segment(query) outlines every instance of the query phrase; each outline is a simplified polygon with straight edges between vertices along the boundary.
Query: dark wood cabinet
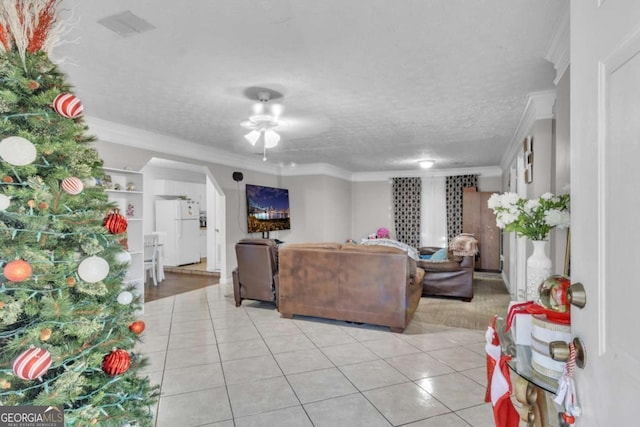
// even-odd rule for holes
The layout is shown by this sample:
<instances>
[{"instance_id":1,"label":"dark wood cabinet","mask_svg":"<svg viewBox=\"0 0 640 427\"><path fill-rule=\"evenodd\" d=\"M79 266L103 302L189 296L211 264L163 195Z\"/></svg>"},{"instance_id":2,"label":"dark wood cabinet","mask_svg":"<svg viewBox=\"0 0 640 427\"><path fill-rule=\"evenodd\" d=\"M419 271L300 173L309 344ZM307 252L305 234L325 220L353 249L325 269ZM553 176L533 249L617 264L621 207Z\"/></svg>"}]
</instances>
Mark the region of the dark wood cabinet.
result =
<instances>
[{"instance_id":1,"label":"dark wood cabinet","mask_svg":"<svg viewBox=\"0 0 640 427\"><path fill-rule=\"evenodd\" d=\"M463 193L463 232L472 234L477 238L479 253L476 259L476 270L500 271L500 230L496 224L496 216L487 204L489 197L494 193L490 192L479 192L472 188L466 188Z\"/></svg>"}]
</instances>

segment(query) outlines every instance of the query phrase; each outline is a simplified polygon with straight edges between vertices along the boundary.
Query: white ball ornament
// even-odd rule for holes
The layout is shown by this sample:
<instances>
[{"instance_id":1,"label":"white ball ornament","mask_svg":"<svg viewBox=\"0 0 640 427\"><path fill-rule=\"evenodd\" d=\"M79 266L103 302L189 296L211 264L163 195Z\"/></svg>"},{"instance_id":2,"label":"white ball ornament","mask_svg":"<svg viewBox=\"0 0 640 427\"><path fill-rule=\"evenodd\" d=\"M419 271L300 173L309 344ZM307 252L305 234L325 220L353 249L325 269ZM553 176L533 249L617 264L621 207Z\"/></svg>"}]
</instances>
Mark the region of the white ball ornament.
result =
<instances>
[{"instance_id":1,"label":"white ball ornament","mask_svg":"<svg viewBox=\"0 0 640 427\"><path fill-rule=\"evenodd\" d=\"M131 255L129 252L125 251L121 251L116 254L115 257L116 262L123 264L130 264L132 259Z\"/></svg>"},{"instance_id":2,"label":"white ball ornament","mask_svg":"<svg viewBox=\"0 0 640 427\"><path fill-rule=\"evenodd\" d=\"M7 209L10 205L10 197L7 196L3 194L0 194L0 211L3 211Z\"/></svg>"},{"instance_id":3,"label":"white ball ornament","mask_svg":"<svg viewBox=\"0 0 640 427\"><path fill-rule=\"evenodd\" d=\"M83 181L76 177L68 177L64 178L61 184L61 188L67 193L71 195L75 195L80 194L83 190L84 186Z\"/></svg>"},{"instance_id":4,"label":"white ball ornament","mask_svg":"<svg viewBox=\"0 0 640 427\"><path fill-rule=\"evenodd\" d=\"M130 304L133 300L133 295L131 292L127 291L123 291L118 295L117 299L118 303L123 304L121 305L126 305Z\"/></svg>"},{"instance_id":5,"label":"white ball ornament","mask_svg":"<svg viewBox=\"0 0 640 427\"><path fill-rule=\"evenodd\" d=\"M16 166L23 166L32 163L37 158L37 151L34 144L30 141L24 138L15 136L10 136L0 141L0 156L5 161Z\"/></svg>"},{"instance_id":6,"label":"white ball ornament","mask_svg":"<svg viewBox=\"0 0 640 427\"><path fill-rule=\"evenodd\" d=\"M95 283L104 279L109 274L109 263L104 259L97 256L91 256L84 259L79 265L78 270L78 274L82 280L88 283Z\"/></svg>"},{"instance_id":7,"label":"white ball ornament","mask_svg":"<svg viewBox=\"0 0 640 427\"><path fill-rule=\"evenodd\" d=\"M84 187L88 188L92 188L96 186L96 179L92 177L91 177L83 180Z\"/></svg>"}]
</instances>

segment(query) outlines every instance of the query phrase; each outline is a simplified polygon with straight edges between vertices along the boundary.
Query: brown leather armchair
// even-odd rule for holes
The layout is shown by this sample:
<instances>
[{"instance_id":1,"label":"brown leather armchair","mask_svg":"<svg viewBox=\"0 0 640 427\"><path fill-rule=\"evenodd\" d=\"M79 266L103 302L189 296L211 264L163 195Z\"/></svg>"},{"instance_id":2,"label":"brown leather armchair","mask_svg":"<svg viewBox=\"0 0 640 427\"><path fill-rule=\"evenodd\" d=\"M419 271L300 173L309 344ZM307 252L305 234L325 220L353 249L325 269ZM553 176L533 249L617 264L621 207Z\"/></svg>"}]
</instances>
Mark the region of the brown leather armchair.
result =
<instances>
[{"instance_id":1,"label":"brown leather armchair","mask_svg":"<svg viewBox=\"0 0 640 427\"><path fill-rule=\"evenodd\" d=\"M265 239L243 239L235 244L238 267L232 271L235 304L238 308L244 299L274 302L277 309L279 288L278 260L278 249L276 244L273 240Z\"/></svg>"},{"instance_id":2,"label":"brown leather armchair","mask_svg":"<svg viewBox=\"0 0 640 427\"><path fill-rule=\"evenodd\" d=\"M423 286L423 296L437 296L459 298L469 303L473 298L473 275L475 263L475 255L477 251L477 241L472 236L463 234L453 239L449 244L447 260L441 261L418 260L417 265L425 271ZM419 250L420 254L432 254L440 248L430 247L421 247Z\"/></svg>"}]
</instances>

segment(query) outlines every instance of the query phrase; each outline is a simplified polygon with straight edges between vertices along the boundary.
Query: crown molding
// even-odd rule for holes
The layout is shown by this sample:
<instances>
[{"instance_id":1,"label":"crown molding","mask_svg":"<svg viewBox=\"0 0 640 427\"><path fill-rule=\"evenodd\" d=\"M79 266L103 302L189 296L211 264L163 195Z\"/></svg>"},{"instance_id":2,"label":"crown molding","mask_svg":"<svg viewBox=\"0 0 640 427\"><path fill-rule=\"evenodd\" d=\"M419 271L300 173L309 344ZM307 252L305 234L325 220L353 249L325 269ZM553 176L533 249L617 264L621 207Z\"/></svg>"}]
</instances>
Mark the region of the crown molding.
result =
<instances>
[{"instance_id":1,"label":"crown molding","mask_svg":"<svg viewBox=\"0 0 640 427\"><path fill-rule=\"evenodd\" d=\"M191 159L245 169L268 174L277 175L281 172L278 166L203 145L170 136L155 133L141 129L85 115L85 122L89 127L90 133L94 134L98 140L147 150L159 153L169 154Z\"/></svg>"},{"instance_id":2,"label":"crown molding","mask_svg":"<svg viewBox=\"0 0 640 427\"><path fill-rule=\"evenodd\" d=\"M392 178L399 177L424 177L445 176L468 175L477 175L487 177L502 176L502 169L498 166L489 166L485 167L465 168L458 168L423 171L397 171L375 172L362 172L352 174L352 182L363 182L386 181Z\"/></svg>"},{"instance_id":3,"label":"crown molding","mask_svg":"<svg viewBox=\"0 0 640 427\"><path fill-rule=\"evenodd\" d=\"M353 175L351 172L332 165L324 163L316 163L312 164L286 166L280 167L280 176L297 176L320 175L325 175L351 181Z\"/></svg>"},{"instance_id":4,"label":"crown molding","mask_svg":"<svg viewBox=\"0 0 640 427\"><path fill-rule=\"evenodd\" d=\"M522 148L522 142L525 137L531 130L534 124L537 120L554 119L554 107L556 96L556 90L550 90L539 92L531 93L527 95L527 101L522 115L520 119L508 148L503 155L500 165L503 170L507 170Z\"/></svg>"},{"instance_id":5,"label":"crown molding","mask_svg":"<svg viewBox=\"0 0 640 427\"><path fill-rule=\"evenodd\" d=\"M98 140L132 147L155 152L153 157L157 158L159 153L174 155L190 159L235 167L278 176L297 176L320 175L329 176L353 182L380 181L386 181L394 177L412 177L449 176L471 174L477 174L481 176L501 176L502 172L499 166L418 171L351 172L326 163L320 163L290 166L273 165L178 138L154 133L149 131L89 116L84 116L85 122L89 128L91 134L95 135Z\"/></svg>"},{"instance_id":6,"label":"crown molding","mask_svg":"<svg viewBox=\"0 0 640 427\"><path fill-rule=\"evenodd\" d=\"M555 29L545 56L545 59L552 63L556 71L556 77L553 83L557 85L569 66L570 60L570 9L568 3L567 4L564 11Z\"/></svg>"}]
</instances>

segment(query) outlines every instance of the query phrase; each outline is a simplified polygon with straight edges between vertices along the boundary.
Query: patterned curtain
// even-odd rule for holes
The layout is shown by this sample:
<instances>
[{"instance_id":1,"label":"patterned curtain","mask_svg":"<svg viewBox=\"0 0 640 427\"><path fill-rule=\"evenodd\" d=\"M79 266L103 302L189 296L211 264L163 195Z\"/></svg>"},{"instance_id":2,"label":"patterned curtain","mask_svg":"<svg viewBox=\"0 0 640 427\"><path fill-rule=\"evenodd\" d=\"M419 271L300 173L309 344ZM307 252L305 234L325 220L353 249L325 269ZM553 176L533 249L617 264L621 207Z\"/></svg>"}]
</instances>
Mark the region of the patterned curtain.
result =
<instances>
[{"instance_id":1,"label":"patterned curtain","mask_svg":"<svg viewBox=\"0 0 640 427\"><path fill-rule=\"evenodd\" d=\"M395 227L396 239L413 247L418 249L420 242L420 216L421 194L421 178L415 177L407 178L393 178L394 223Z\"/></svg>"},{"instance_id":2,"label":"patterned curtain","mask_svg":"<svg viewBox=\"0 0 640 427\"><path fill-rule=\"evenodd\" d=\"M463 189L467 187L478 187L478 182L477 175L462 175L458 176L452 176L446 177L446 193L448 241L450 241L462 232L462 215Z\"/></svg>"}]
</instances>

